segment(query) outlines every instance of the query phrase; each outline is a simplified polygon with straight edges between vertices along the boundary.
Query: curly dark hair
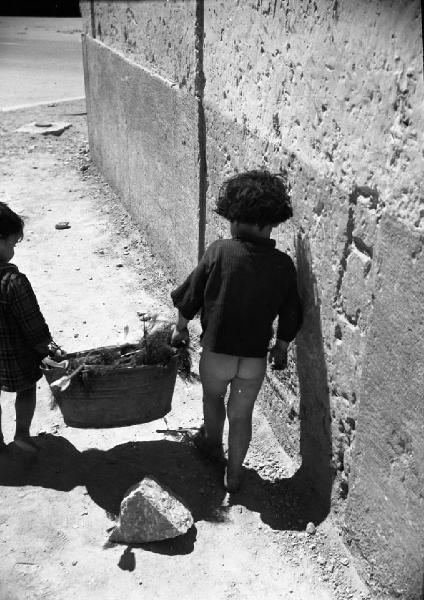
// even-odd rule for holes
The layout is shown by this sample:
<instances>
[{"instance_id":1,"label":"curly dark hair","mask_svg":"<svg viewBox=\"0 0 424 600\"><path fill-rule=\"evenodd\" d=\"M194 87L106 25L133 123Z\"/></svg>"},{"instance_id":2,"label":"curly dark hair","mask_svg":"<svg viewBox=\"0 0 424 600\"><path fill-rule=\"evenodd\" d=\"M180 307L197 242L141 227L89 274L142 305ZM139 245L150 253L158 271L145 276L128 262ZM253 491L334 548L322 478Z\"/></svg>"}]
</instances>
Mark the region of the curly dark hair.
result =
<instances>
[{"instance_id":1,"label":"curly dark hair","mask_svg":"<svg viewBox=\"0 0 424 600\"><path fill-rule=\"evenodd\" d=\"M266 170L251 170L233 176L224 182L219 191L215 212L232 222L236 221L241 223L256 224L261 228L267 225L275 226L288 220L293 214L290 198L287 189L287 183L284 173L271 173Z\"/></svg>"},{"instance_id":2,"label":"curly dark hair","mask_svg":"<svg viewBox=\"0 0 424 600\"><path fill-rule=\"evenodd\" d=\"M3 202L0 202L0 238L4 239L12 235L19 235L20 239L24 238L23 237L24 222L22 218L11 209L10 209L8 205Z\"/></svg>"}]
</instances>

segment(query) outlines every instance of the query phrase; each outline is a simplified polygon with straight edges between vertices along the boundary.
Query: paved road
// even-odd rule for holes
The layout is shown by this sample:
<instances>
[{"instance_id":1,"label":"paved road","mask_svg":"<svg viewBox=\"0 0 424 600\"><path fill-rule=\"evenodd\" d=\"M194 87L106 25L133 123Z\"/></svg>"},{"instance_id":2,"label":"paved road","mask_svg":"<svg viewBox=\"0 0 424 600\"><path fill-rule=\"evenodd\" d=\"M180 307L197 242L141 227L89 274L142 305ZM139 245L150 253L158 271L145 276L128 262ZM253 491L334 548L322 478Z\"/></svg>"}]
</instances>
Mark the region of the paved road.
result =
<instances>
[{"instance_id":1,"label":"paved road","mask_svg":"<svg viewBox=\"0 0 424 600\"><path fill-rule=\"evenodd\" d=\"M2 17L0 16L0 109L10 108L67 98L81 97L85 95L84 88L81 43L81 34L82 24L79 18Z\"/></svg>"}]
</instances>

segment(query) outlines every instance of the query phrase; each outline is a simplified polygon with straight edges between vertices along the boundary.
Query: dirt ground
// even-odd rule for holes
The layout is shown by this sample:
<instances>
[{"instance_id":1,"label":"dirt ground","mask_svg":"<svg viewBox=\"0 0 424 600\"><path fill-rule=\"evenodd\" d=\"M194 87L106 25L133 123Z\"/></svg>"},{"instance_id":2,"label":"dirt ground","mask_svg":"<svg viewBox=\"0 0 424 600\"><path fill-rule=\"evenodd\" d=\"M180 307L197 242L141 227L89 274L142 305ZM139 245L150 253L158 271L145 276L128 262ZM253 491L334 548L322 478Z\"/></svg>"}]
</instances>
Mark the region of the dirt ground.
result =
<instances>
[{"instance_id":1,"label":"dirt ground","mask_svg":"<svg viewBox=\"0 0 424 600\"><path fill-rule=\"evenodd\" d=\"M307 535L304 527L320 513L313 493L290 484L294 468L273 437L270 428L259 413L255 413L254 440L246 461L246 484L240 493L228 497L222 486L222 470L199 456L195 449L174 435L156 431L197 426L201 423L201 391L198 383L189 384L177 379L172 412L163 420L141 425L109 429L78 429L65 426L59 409L50 409L50 392L44 379L38 386L37 408L31 431L41 448L37 462L30 461L11 445L0 459L0 600L148 599L165 600L173 598L226 600L251 599L342 600L371 598L338 534L327 519L318 525L316 535ZM130 340L142 335L136 311L153 311L170 317L173 313L169 298L172 280L114 194L90 162L84 102L76 102L3 113L0 128L0 198L26 217L25 240L18 246L14 261L30 279L54 337L68 352L122 341L124 328L128 324ZM181 496L194 515L195 525L185 536L168 541L130 547L108 543L108 536L126 488L151 473ZM16 133L17 127L33 121L65 121L73 125L59 137ZM11 442L14 431L13 394L2 394L4 440ZM70 230L55 230L58 221L70 221Z\"/></svg>"}]
</instances>

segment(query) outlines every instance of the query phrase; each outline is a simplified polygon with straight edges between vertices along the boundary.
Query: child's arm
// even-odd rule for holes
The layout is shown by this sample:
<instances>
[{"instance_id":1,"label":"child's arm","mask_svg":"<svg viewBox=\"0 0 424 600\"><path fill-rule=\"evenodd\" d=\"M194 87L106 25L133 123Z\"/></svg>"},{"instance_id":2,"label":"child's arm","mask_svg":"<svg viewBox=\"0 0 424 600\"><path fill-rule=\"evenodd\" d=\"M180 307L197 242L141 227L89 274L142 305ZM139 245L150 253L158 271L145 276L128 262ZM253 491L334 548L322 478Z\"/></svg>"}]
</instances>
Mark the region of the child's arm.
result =
<instances>
[{"instance_id":1,"label":"child's arm","mask_svg":"<svg viewBox=\"0 0 424 600\"><path fill-rule=\"evenodd\" d=\"M8 288L8 298L11 311L29 346L42 355L46 355L49 353L48 346L52 339L49 329L41 312L35 295L31 285L25 275L18 273L12 276Z\"/></svg>"},{"instance_id":2,"label":"child's arm","mask_svg":"<svg viewBox=\"0 0 424 600\"><path fill-rule=\"evenodd\" d=\"M193 318L203 305L203 296L208 277L210 271L211 259L210 255L211 251L209 247L196 267L181 285L170 294L174 305L178 310L177 320L172 337L171 344L176 345L184 344L188 346L189 340L189 333L187 327L188 322Z\"/></svg>"},{"instance_id":3,"label":"child's arm","mask_svg":"<svg viewBox=\"0 0 424 600\"><path fill-rule=\"evenodd\" d=\"M182 346L180 345L188 346L190 341L189 336L189 332L187 326L189 320L184 317L179 310L178 315L176 324L175 324L171 339L171 345L174 346Z\"/></svg>"}]
</instances>

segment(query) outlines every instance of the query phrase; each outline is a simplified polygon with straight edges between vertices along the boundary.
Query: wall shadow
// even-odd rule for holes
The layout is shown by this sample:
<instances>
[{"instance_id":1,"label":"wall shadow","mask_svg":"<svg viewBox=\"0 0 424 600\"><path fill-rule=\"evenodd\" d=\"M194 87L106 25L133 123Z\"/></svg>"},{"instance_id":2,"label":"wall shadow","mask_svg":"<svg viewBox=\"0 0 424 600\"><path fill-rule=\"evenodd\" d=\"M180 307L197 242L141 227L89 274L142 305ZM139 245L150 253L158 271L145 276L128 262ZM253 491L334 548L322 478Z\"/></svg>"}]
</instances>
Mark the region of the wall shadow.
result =
<instances>
[{"instance_id":1,"label":"wall shadow","mask_svg":"<svg viewBox=\"0 0 424 600\"><path fill-rule=\"evenodd\" d=\"M246 484L239 493L231 498L231 504L241 504L252 510L260 512L262 520L275 529L288 529L302 531L310 521L317 525L326 519L331 509L332 490L335 472L332 466L332 446L330 400L321 324L320 300L313 265L309 238L301 231L296 238L296 252L299 292L302 298L303 312L303 325L296 339L296 357L299 385L300 453L302 462L300 467L292 477L273 481L263 480L254 470L247 470Z\"/></svg>"},{"instance_id":2,"label":"wall shadow","mask_svg":"<svg viewBox=\"0 0 424 600\"><path fill-rule=\"evenodd\" d=\"M299 384L300 451L302 463L294 477L299 486L312 489L318 494L321 506L321 522L330 512L332 488L335 474L332 464L332 447L330 399L321 323L320 299L316 279L313 269L312 256L308 236L299 231L296 242L296 252L299 292L301 296L304 314L302 327L296 339L296 356Z\"/></svg>"}]
</instances>

